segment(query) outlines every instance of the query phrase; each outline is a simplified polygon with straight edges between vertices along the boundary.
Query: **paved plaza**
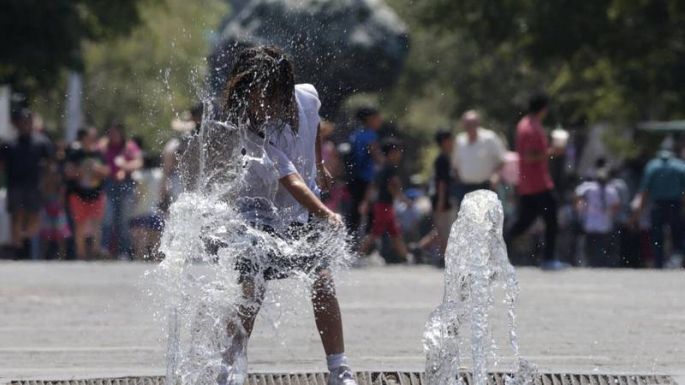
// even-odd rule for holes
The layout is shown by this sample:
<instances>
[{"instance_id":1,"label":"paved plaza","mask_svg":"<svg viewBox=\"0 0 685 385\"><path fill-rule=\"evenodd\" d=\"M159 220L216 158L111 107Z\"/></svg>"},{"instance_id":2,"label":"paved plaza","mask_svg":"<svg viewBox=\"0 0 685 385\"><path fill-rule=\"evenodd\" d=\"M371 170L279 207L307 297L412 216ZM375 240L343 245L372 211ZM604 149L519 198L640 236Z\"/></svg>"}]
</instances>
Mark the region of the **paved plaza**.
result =
<instances>
[{"instance_id":1,"label":"paved plaza","mask_svg":"<svg viewBox=\"0 0 685 385\"><path fill-rule=\"evenodd\" d=\"M146 293L149 284L143 274L154 265L139 263L23 263L1 262L0 271L0 383L19 378L62 379L133 375L160 375L164 373L165 332L163 323L154 317L160 307ZM681 380L685 374L685 273L681 271L575 270L558 273L546 273L525 267L517 270L522 291L517 304L520 340L523 355L545 371L673 374ZM443 272L432 267L405 267L378 267L352 271L340 277L338 287L343 311L348 355L356 370L423 370L421 335L429 313L439 304L442 294ZM322 350L306 298L298 298L281 304L298 310L273 329L261 318L249 349L250 369L256 371L321 371L325 369ZM503 369L512 364L512 354L506 339L506 314L500 300L493 321ZM289 293L294 282L283 281L271 286L278 293Z\"/></svg>"}]
</instances>

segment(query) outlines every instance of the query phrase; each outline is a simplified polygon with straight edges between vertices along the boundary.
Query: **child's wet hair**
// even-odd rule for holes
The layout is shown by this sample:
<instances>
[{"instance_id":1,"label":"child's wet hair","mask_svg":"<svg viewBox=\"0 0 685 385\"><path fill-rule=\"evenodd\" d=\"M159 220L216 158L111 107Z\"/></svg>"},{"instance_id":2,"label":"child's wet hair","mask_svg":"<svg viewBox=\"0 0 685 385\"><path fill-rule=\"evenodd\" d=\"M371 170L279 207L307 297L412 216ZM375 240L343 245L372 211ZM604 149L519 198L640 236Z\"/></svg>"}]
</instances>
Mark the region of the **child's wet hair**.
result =
<instances>
[{"instance_id":1,"label":"child's wet hair","mask_svg":"<svg viewBox=\"0 0 685 385\"><path fill-rule=\"evenodd\" d=\"M244 125L256 133L263 133L265 123L274 123L278 125L289 124L294 133L298 130L299 117L295 93L294 68L290 58L279 48L271 46L260 46L245 49L238 54L225 87L223 98L223 109L229 122L238 125ZM251 103L259 103L261 109L268 105L273 111L273 116L265 117L251 109Z\"/></svg>"}]
</instances>

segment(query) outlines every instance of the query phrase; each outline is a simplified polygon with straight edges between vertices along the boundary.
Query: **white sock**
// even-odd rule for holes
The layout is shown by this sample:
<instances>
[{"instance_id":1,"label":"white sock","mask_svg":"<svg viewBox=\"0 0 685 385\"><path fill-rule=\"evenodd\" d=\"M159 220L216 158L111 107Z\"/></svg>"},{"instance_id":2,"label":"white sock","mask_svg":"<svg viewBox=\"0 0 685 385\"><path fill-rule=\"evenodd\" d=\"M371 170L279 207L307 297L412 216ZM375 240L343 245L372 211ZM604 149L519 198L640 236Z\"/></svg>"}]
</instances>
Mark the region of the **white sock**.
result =
<instances>
[{"instance_id":1,"label":"white sock","mask_svg":"<svg viewBox=\"0 0 685 385\"><path fill-rule=\"evenodd\" d=\"M328 368L329 372L332 372L337 369L341 366L347 364L347 358L344 353L339 353L341 354L336 354L328 355L326 358Z\"/></svg>"}]
</instances>

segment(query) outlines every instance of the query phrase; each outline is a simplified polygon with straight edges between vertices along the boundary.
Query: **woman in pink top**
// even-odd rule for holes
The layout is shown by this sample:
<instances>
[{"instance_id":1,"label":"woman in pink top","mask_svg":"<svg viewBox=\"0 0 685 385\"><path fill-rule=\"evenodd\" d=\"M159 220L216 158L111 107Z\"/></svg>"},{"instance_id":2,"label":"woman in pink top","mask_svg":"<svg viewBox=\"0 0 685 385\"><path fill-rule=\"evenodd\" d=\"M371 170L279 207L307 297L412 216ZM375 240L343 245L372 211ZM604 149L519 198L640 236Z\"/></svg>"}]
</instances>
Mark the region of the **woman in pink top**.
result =
<instances>
[{"instance_id":1,"label":"woman in pink top","mask_svg":"<svg viewBox=\"0 0 685 385\"><path fill-rule=\"evenodd\" d=\"M129 227L130 214L133 201L134 183L131 174L143 166L143 158L141 149L133 141L126 138L124 126L120 123L111 123L108 127L106 137L102 139L101 147L110 170L110 173L104 184L107 199L105 213L103 221L103 245L113 257L126 254L131 257L132 251L132 245Z\"/></svg>"}]
</instances>

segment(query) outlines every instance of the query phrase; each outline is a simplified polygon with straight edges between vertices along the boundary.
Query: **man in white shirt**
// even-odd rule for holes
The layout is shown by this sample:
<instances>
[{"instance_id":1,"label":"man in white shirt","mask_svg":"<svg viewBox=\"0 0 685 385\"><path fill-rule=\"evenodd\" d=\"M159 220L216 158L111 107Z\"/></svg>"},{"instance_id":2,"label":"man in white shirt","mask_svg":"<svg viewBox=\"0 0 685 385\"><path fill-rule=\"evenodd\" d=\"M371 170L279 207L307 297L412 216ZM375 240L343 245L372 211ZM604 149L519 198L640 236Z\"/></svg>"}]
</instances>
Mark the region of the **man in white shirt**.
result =
<instances>
[{"instance_id":1,"label":"man in white shirt","mask_svg":"<svg viewBox=\"0 0 685 385\"><path fill-rule=\"evenodd\" d=\"M481 189L491 189L498 183L500 170L503 164L506 151L504 144L495 132L481 127L479 114L474 110L469 110L462 115L461 123L463 132L456 136L453 157L453 164L457 172L458 179L456 196L458 205L466 194Z\"/></svg>"}]
</instances>

